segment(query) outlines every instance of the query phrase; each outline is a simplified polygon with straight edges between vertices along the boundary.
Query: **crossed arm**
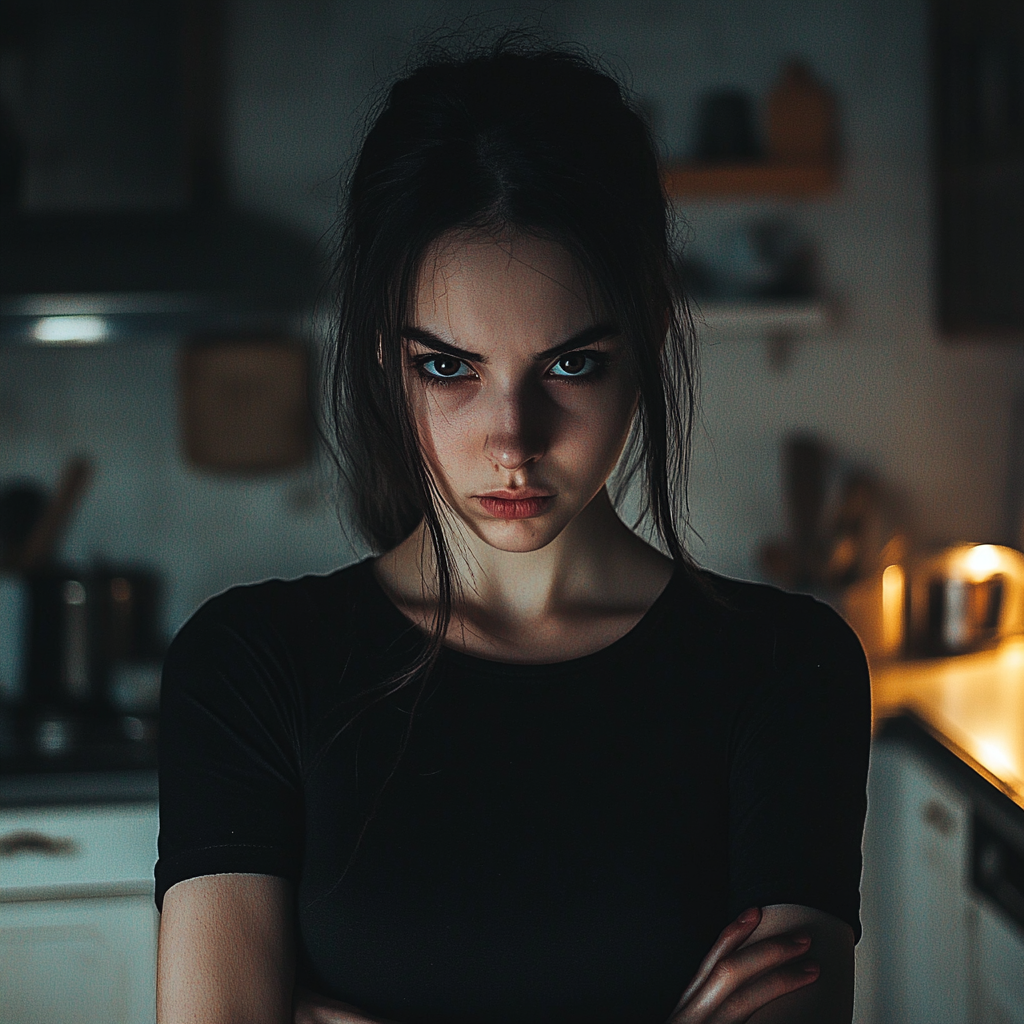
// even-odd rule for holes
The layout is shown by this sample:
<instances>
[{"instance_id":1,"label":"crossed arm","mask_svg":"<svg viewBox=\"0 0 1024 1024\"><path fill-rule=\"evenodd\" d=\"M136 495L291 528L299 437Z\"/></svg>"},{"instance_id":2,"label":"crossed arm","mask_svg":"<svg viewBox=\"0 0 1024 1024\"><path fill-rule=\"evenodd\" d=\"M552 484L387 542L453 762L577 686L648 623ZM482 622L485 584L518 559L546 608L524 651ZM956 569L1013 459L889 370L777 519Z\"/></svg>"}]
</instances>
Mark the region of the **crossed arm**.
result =
<instances>
[{"instance_id":1,"label":"crossed arm","mask_svg":"<svg viewBox=\"0 0 1024 1024\"><path fill-rule=\"evenodd\" d=\"M295 957L291 883L269 875L224 874L198 877L177 883L165 895L160 928L157 988L157 1024L395 1024L362 1014L357 1008L310 993L295 993ZM851 1024L853 993L853 933L849 926L828 914L805 907L783 905L764 908L745 921L741 918L726 927L682 996L668 1024Z\"/></svg>"}]
</instances>

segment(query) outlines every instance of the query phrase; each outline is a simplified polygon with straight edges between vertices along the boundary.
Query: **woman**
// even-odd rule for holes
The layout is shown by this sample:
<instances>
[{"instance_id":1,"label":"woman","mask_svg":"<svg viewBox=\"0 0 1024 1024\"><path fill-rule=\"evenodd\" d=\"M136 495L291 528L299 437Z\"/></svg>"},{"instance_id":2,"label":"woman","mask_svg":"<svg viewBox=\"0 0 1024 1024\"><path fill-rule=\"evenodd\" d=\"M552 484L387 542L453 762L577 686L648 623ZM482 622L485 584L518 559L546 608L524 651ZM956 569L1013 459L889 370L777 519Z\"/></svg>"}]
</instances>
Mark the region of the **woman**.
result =
<instances>
[{"instance_id":1,"label":"woman","mask_svg":"<svg viewBox=\"0 0 1024 1024\"><path fill-rule=\"evenodd\" d=\"M352 176L339 258L339 320L331 389L353 517L380 555L331 574L234 588L206 603L177 635L167 659L162 697L159 1018L160 1022L399 1021L443 1024L850 1022L869 721L866 663L855 637L834 613L811 599L698 571L684 552L675 524L693 394L686 311L672 266L666 203L649 134L614 82L576 55L500 44L481 56L433 59L395 86L364 144ZM619 519L606 486L614 470L642 480L642 506L663 550L646 543Z\"/></svg>"}]
</instances>

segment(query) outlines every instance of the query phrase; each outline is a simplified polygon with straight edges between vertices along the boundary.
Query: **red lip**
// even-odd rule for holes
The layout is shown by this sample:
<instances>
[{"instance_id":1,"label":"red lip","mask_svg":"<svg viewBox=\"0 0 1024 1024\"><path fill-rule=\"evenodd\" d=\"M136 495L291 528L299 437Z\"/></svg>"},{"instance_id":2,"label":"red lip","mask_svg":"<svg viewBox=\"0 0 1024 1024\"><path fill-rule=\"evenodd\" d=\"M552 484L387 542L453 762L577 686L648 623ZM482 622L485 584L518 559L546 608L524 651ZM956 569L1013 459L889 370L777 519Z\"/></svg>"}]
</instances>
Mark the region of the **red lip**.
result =
<instances>
[{"instance_id":1,"label":"red lip","mask_svg":"<svg viewBox=\"0 0 1024 1024\"><path fill-rule=\"evenodd\" d=\"M529 518L542 514L550 504L554 496L532 489L524 489L517 491L499 490L476 496L485 510L493 517L507 520Z\"/></svg>"},{"instance_id":2,"label":"red lip","mask_svg":"<svg viewBox=\"0 0 1024 1024\"><path fill-rule=\"evenodd\" d=\"M476 495L476 497L481 498L488 497L509 500L520 500L553 496L549 492L545 492L536 488L531 488L525 487L514 490L504 489L496 489Z\"/></svg>"}]
</instances>

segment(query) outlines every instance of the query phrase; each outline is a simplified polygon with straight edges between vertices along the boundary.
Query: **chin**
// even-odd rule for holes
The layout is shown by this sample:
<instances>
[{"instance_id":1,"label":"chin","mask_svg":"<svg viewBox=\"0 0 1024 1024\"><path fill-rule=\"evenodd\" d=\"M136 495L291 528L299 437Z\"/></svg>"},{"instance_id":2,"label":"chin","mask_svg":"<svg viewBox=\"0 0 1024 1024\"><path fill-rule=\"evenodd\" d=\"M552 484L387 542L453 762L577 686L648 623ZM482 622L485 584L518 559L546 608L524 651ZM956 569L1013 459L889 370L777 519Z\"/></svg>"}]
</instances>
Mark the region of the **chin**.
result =
<instances>
[{"instance_id":1,"label":"chin","mask_svg":"<svg viewBox=\"0 0 1024 1024\"><path fill-rule=\"evenodd\" d=\"M513 553L527 553L540 550L553 541L563 531L565 524L544 523L546 517L542 516L534 519L513 521L485 520L472 523L473 532L488 545L498 550Z\"/></svg>"}]
</instances>

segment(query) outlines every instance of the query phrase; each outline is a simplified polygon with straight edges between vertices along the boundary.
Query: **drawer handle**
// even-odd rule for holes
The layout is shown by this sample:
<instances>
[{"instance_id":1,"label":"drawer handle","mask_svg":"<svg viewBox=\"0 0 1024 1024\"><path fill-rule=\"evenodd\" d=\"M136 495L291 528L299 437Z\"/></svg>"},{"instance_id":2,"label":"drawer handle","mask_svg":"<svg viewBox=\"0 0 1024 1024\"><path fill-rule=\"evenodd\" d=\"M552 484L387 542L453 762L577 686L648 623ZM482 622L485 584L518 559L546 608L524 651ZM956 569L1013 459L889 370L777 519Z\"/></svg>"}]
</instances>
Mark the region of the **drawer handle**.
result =
<instances>
[{"instance_id":1,"label":"drawer handle","mask_svg":"<svg viewBox=\"0 0 1024 1024\"><path fill-rule=\"evenodd\" d=\"M32 853L50 856L69 856L78 852L78 844L70 838L55 838L40 832L23 830L10 833L0 837L0 857L6 857L24 853Z\"/></svg>"},{"instance_id":2,"label":"drawer handle","mask_svg":"<svg viewBox=\"0 0 1024 1024\"><path fill-rule=\"evenodd\" d=\"M956 822L952 813L936 800L929 800L924 806L922 812L922 819L929 826L942 835L950 835L955 829Z\"/></svg>"}]
</instances>

